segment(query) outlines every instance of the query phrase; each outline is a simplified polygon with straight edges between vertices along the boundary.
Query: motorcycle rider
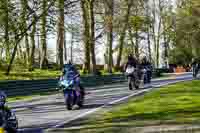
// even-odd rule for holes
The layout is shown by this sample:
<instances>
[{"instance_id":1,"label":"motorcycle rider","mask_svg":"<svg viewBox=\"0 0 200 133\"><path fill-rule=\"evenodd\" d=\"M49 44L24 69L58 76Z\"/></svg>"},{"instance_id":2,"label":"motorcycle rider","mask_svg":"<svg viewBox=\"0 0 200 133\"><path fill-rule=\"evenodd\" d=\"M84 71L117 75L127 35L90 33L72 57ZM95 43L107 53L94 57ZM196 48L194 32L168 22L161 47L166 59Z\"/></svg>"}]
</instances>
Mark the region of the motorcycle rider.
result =
<instances>
[{"instance_id":1,"label":"motorcycle rider","mask_svg":"<svg viewBox=\"0 0 200 133\"><path fill-rule=\"evenodd\" d=\"M152 65L151 64L147 59L145 55L142 59L141 63L140 66L141 64L141 69L145 70L146 71L146 75L142 75L144 76L144 84L147 83L151 83L152 71ZM143 74L145 74L144 72Z\"/></svg>"},{"instance_id":2,"label":"motorcycle rider","mask_svg":"<svg viewBox=\"0 0 200 133\"><path fill-rule=\"evenodd\" d=\"M71 80L71 79L75 80L75 89L79 90L82 96L84 97L85 95L85 90L83 86L81 85L80 80L80 75L77 69L76 70L76 66L69 60L68 63L63 66L63 74L62 78L67 80Z\"/></svg>"},{"instance_id":3,"label":"motorcycle rider","mask_svg":"<svg viewBox=\"0 0 200 133\"><path fill-rule=\"evenodd\" d=\"M200 66L198 62L198 60L193 58L192 61L192 68L193 76L195 79L197 75L199 70L199 66Z\"/></svg>"},{"instance_id":4,"label":"motorcycle rider","mask_svg":"<svg viewBox=\"0 0 200 133\"><path fill-rule=\"evenodd\" d=\"M136 58L133 58L135 57L131 54L128 55L128 60L125 66L125 70L126 72L128 67L134 67L132 68L137 69L137 65L138 65ZM128 74L127 77L134 77L135 75L135 78L138 78L137 72L136 74L134 73L130 73L132 74L126 73ZM132 86L131 82L131 78L128 79L129 89L132 90L133 89Z\"/></svg>"},{"instance_id":5,"label":"motorcycle rider","mask_svg":"<svg viewBox=\"0 0 200 133\"><path fill-rule=\"evenodd\" d=\"M128 56L128 60L125 66L125 71L129 65L135 67L135 69L137 65L137 61L132 54L129 54Z\"/></svg>"},{"instance_id":6,"label":"motorcycle rider","mask_svg":"<svg viewBox=\"0 0 200 133\"><path fill-rule=\"evenodd\" d=\"M8 133L17 133L18 125L17 119L14 113L14 112L11 111L6 105L6 97L7 97L5 93L4 92L0 92L0 112L3 117L0 118L1 120L0 119L1 123L2 121L4 122L3 126Z\"/></svg>"}]
</instances>

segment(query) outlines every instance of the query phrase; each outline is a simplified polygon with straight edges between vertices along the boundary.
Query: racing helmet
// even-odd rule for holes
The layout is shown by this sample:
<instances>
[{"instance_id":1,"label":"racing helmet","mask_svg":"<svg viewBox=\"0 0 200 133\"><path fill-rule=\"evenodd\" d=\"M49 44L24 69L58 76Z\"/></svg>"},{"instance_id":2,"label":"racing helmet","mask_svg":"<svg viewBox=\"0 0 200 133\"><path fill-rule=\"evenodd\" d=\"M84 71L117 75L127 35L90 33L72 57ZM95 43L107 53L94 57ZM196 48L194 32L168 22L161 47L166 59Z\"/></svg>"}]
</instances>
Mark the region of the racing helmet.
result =
<instances>
[{"instance_id":1,"label":"racing helmet","mask_svg":"<svg viewBox=\"0 0 200 133\"><path fill-rule=\"evenodd\" d=\"M128 60L131 60L133 58L133 54L129 54L128 56Z\"/></svg>"}]
</instances>

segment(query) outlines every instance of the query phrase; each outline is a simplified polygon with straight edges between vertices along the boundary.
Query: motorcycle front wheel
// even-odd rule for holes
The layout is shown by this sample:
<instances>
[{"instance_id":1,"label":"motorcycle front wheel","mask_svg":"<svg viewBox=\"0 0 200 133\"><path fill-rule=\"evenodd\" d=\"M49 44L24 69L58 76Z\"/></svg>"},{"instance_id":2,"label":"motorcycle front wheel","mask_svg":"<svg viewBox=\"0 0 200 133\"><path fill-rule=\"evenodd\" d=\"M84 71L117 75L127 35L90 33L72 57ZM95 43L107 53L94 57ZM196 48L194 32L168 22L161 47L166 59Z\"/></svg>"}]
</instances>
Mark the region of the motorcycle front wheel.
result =
<instances>
[{"instance_id":1,"label":"motorcycle front wheel","mask_svg":"<svg viewBox=\"0 0 200 133\"><path fill-rule=\"evenodd\" d=\"M64 95L66 96L63 97L65 97L65 101L66 107L68 110L72 110L73 103L73 99L71 95L73 95L69 93L71 92L66 92L68 93Z\"/></svg>"}]
</instances>

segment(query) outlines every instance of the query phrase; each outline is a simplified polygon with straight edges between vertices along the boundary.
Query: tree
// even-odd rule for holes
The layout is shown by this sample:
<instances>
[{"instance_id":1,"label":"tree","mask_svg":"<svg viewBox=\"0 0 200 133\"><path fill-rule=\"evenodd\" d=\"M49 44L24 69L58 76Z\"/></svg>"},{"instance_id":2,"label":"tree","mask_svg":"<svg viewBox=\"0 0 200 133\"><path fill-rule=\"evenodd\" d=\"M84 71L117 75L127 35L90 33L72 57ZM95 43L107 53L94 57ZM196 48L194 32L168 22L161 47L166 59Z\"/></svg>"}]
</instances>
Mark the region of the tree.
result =
<instances>
[{"instance_id":1,"label":"tree","mask_svg":"<svg viewBox=\"0 0 200 133\"><path fill-rule=\"evenodd\" d=\"M8 61L10 58L10 48L9 39L10 41L9 36L9 29L10 29L9 25L9 21L10 13L9 15L10 9L10 0L1 0L0 7L3 7L0 10L0 15L1 13L0 18L1 20L5 20L0 22L1 26L5 29L1 29L3 28L0 29L4 31L4 40L2 41L4 48L5 46L6 51L5 54L6 52L6 60ZM3 49L2 47L2 54L4 50Z\"/></svg>"},{"instance_id":2,"label":"tree","mask_svg":"<svg viewBox=\"0 0 200 133\"><path fill-rule=\"evenodd\" d=\"M113 51L112 53L113 49L113 25L114 9L114 0L105 0L104 4L105 6L105 18L104 22L105 20L107 39L107 44L106 55L108 55L106 60L108 60L107 69L109 73L112 73L113 61Z\"/></svg>"},{"instance_id":3,"label":"tree","mask_svg":"<svg viewBox=\"0 0 200 133\"><path fill-rule=\"evenodd\" d=\"M31 50L30 63L29 70L32 71L33 71L34 67L33 66L35 62L35 48L36 48L35 44L35 40L36 26L36 15L33 15L33 25L32 30L30 35L31 37L31 42L32 46Z\"/></svg>"},{"instance_id":4,"label":"tree","mask_svg":"<svg viewBox=\"0 0 200 133\"><path fill-rule=\"evenodd\" d=\"M41 53L42 51L41 56L40 68L43 69L46 67L47 67L48 63L47 54L47 47L46 36L47 38L46 31L46 27L47 21L46 19L48 10L47 9L47 2L48 1L44 0L42 2L42 7L43 13L41 19L41 44L42 46Z\"/></svg>"},{"instance_id":5,"label":"tree","mask_svg":"<svg viewBox=\"0 0 200 133\"><path fill-rule=\"evenodd\" d=\"M96 63L95 48L95 20L94 16L95 18L94 13L94 4L95 0L90 0L88 1L89 5L89 11L91 12L89 12L90 28L90 50L91 54L92 68L92 72L95 73L96 73Z\"/></svg>"},{"instance_id":6,"label":"tree","mask_svg":"<svg viewBox=\"0 0 200 133\"><path fill-rule=\"evenodd\" d=\"M145 14L146 20L145 24L147 33L147 37L148 51L148 58L151 63L152 61L152 55L151 50L152 52L151 46L152 48L151 43L151 35L152 23L151 16L150 7L149 0L147 0L145 3L145 12L146 10Z\"/></svg>"},{"instance_id":7,"label":"tree","mask_svg":"<svg viewBox=\"0 0 200 133\"><path fill-rule=\"evenodd\" d=\"M84 50L85 50L84 53L85 53L84 68L83 67L84 72L89 72L90 70L90 26L88 16L89 16L89 12L88 1L86 0L81 0L82 17L83 25L84 25L83 30L83 34Z\"/></svg>"},{"instance_id":8,"label":"tree","mask_svg":"<svg viewBox=\"0 0 200 133\"><path fill-rule=\"evenodd\" d=\"M28 1L26 0L21 0L21 6L22 12L21 16L22 22L22 28L23 26L26 30L27 27L27 23L28 11ZM25 38L24 36L25 41L24 41L26 49L26 62L27 66L30 66L30 60L29 62L30 56L30 51L29 40L28 36L29 38L28 34L28 30L25 34Z\"/></svg>"},{"instance_id":9,"label":"tree","mask_svg":"<svg viewBox=\"0 0 200 133\"><path fill-rule=\"evenodd\" d=\"M120 68L121 62L122 53L123 49L124 41L126 34L126 32L128 25L130 14L131 9L133 1L131 0L125 0L127 8L126 6L126 9L125 14L123 18L122 25L122 30L120 34L119 41L119 45L118 54L116 67L117 69Z\"/></svg>"},{"instance_id":10,"label":"tree","mask_svg":"<svg viewBox=\"0 0 200 133\"><path fill-rule=\"evenodd\" d=\"M64 44L65 34L64 36L65 32L65 26L64 21L65 19L64 10L65 12L64 7L64 2L65 4L64 0L59 0L59 13L58 26L58 30L57 45L57 63L61 68L63 65L63 59L64 61L63 56L63 52L64 50L63 51Z\"/></svg>"}]
</instances>

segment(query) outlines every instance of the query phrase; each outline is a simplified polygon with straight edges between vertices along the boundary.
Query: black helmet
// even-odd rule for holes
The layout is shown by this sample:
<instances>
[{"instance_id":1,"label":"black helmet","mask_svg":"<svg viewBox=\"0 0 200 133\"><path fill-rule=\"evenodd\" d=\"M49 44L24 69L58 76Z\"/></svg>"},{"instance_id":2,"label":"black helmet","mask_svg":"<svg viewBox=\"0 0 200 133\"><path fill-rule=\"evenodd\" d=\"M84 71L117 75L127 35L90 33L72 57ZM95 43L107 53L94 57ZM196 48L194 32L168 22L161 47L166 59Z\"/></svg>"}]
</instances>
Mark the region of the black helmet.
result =
<instances>
[{"instance_id":1,"label":"black helmet","mask_svg":"<svg viewBox=\"0 0 200 133\"><path fill-rule=\"evenodd\" d=\"M133 57L133 55L131 54L129 54L128 57Z\"/></svg>"},{"instance_id":2,"label":"black helmet","mask_svg":"<svg viewBox=\"0 0 200 133\"><path fill-rule=\"evenodd\" d=\"M0 107L3 107L5 105L6 101L6 97L7 97L5 93L4 92L0 92Z\"/></svg>"},{"instance_id":3,"label":"black helmet","mask_svg":"<svg viewBox=\"0 0 200 133\"><path fill-rule=\"evenodd\" d=\"M130 53L128 56L128 59L132 59L133 57L132 53L131 55Z\"/></svg>"}]
</instances>

